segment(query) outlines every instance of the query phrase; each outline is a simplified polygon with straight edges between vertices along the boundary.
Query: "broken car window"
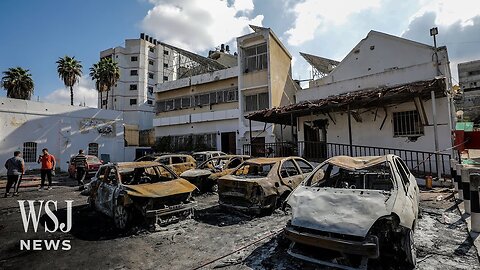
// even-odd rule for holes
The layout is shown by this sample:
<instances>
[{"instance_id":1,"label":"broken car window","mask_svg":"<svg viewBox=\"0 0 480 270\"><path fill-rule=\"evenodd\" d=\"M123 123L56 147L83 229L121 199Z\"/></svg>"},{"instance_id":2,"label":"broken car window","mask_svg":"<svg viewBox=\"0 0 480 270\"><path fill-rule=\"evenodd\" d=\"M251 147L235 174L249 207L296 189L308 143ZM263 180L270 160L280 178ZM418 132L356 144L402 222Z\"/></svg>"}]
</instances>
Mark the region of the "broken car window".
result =
<instances>
[{"instance_id":1,"label":"broken car window","mask_svg":"<svg viewBox=\"0 0 480 270\"><path fill-rule=\"evenodd\" d=\"M282 164L280 174L282 178L285 178L295 176L300 174L300 173L295 165L292 160L287 160Z\"/></svg>"},{"instance_id":2,"label":"broken car window","mask_svg":"<svg viewBox=\"0 0 480 270\"><path fill-rule=\"evenodd\" d=\"M140 158L136 160L138 161L155 161L156 158L153 156L145 156L143 157Z\"/></svg>"},{"instance_id":3,"label":"broken car window","mask_svg":"<svg viewBox=\"0 0 480 270\"><path fill-rule=\"evenodd\" d=\"M133 185L150 183L154 183L159 181L160 180L154 168L155 167L139 167L141 168L136 168L128 169L121 171L120 174L122 181L123 184L129 185Z\"/></svg>"},{"instance_id":4,"label":"broken car window","mask_svg":"<svg viewBox=\"0 0 480 270\"><path fill-rule=\"evenodd\" d=\"M295 160L300 168L300 169L304 174L309 173L314 170L313 166L312 166L303 160L299 159L295 159Z\"/></svg>"},{"instance_id":5,"label":"broken car window","mask_svg":"<svg viewBox=\"0 0 480 270\"><path fill-rule=\"evenodd\" d=\"M247 164L249 163L242 165L241 167L236 170L234 174L238 176L242 176L250 178L257 178L266 177L269 173L274 165L274 163L270 164Z\"/></svg>"},{"instance_id":6,"label":"broken car window","mask_svg":"<svg viewBox=\"0 0 480 270\"><path fill-rule=\"evenodd\" d=\"M388 191L393 190L393 185L391 171L387 163L385 161L384 163L375 165L370 167L358 170L347 170L331 164L325 164L314 172L304 184L308 186L353 189L381 190Z\"/></svg>"},{"instance_id":7,"label":"broken car window","mask_svg":"<svg viewBox=\"0 0 480 270\"><path fill-rule=\"evenodd\" d=\"M400 164L399 159L396 158L395 160L395 164L396 166L402 181L402 182L407 190L408 186L409 180L409 176L408 174L405 170L401 163Z\"/></svg>"}]
</instances>

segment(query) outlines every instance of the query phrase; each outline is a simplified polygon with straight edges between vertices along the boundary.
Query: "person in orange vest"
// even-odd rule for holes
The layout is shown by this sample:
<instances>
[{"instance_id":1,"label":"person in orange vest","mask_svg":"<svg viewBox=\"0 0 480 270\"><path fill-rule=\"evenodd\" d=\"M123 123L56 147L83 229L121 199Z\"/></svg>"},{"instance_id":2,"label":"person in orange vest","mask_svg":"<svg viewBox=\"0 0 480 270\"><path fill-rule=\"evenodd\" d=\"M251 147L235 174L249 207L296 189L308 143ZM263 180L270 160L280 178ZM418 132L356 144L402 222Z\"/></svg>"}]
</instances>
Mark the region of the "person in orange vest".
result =
<instances>
[{"instance_id":1,"label":"person in orange vest","mask_svg":"<svg viewBox=\"0 0 480 270\"><path fill-rule=\"evenodd\" d=\"M49 149L45 148L41 150L43 154L39 156L38 163L41 163L41 186L39 187L39 191L45 188L44 187L44 186L46 178L48 178L48 190L52 189L51 188L52 182L52 176L54 175L54 171L56 163L55 158L54 156L48 153L48 150Z\"/></svg>"}]
</instances>

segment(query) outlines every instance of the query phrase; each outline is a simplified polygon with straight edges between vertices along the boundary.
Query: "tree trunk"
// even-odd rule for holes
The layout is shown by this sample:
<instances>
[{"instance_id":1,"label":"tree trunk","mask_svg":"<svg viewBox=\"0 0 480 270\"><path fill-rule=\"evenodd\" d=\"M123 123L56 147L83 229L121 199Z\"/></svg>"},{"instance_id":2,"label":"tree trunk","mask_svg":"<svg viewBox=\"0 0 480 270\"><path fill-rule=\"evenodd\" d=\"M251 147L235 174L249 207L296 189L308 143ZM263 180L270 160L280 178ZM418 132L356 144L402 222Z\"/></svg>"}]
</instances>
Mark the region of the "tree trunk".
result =
<instances>
[{"instance_id":1,"label":"tree trunk","mask_svg":"<svg viewBox=\"0 0 480 270\"><path fill-rule=\"evenodd\" d=\"M109 90L107 90L106 93L106 102L107 100L105 107L105 109L108 109L108 102L109 94Z\"/></svg>"},{"instance_id":2,"label":"tree trunk","mask_svg":"<svg viewBox=\"0 0 480 270\"><path fill-rule=\"evenodd\" d=\"M103 93L104 92L100 91L100 101L101 99L100 104L100 109L104 108L103 107Z\"/></svg>"},{"instance_id":3,"label":"tree trunk","mask_svg":"<svg viewBox=\"0 0 480 270\"><path fill-rule=\"evenodd\" d=\"M70 91L71 105L73 106L74 105L73 94L73 86L74 85L70 86Z\"/></svg>"}]
</instances>

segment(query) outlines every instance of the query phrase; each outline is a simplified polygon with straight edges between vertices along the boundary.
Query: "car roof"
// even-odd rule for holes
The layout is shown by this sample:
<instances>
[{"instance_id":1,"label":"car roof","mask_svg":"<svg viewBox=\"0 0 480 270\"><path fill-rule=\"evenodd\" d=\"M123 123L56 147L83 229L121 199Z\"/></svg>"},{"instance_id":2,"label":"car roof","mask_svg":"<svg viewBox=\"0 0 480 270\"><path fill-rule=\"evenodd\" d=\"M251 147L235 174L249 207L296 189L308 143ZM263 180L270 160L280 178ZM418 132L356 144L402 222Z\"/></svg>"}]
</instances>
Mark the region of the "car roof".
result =
<instances>
[{"instance_id":1,"label":"car roof","mask_svg":"<svg viewBox=\"0 0 480 270\"><path fill-rule=\"evenodd\" d=\"M184 154L165 154L161 155L149 155L156 158L158 158L163 157L161 158L167 157L165 158L174 157L191 157L190 155Z\"/></svg>"},{"instance_id":2,"label":"car roof","mask_svg":"<svg viewBox=\"0 0 480 270\"><path fill-rule=\"evenodd\" d=\"M376 165L387 161L388 159L393 157L395 155L385 155L381 156L362 156L358 157L344 156L336 156L329 159L324 162L343 168L353 170L357 170L362 169Z\"/></svg>"},{"instance_id":3,"label":"car roof","mask_svg":"<svg viewBox=\"0 0 480 270\"><path fill-rule=\"evenodd\" d=\"M113 165L114 165L120 169L137 168L153 166L161 166L161 164L157 162L151 161L142 161L138 162L121 162L110 164Z\"/></svg>"},{"instance_id":4,"label":"car roof","mask_svg":"<svg viewBox=\"0 0 480 270\"><path fill-rule=\"evenodd\" d=\"M219 153L223 153L224 155L224 152L220 151L200 151L202 152L197 152L193 153L193 155L198 154L206 154Z\"/></svg>"},{"instance_id":5,"label":"car roof","mask_svg":"<svg viewBox=\"0 0 480 270\"><path fill-rule=\"evenodd\" d=\"M284 160L290 159L293 157L275 157L271 158L261 157L259 158L255 158L247 160L246 162L250 163L259 164L270 164L278 162Z\"/></svg>"}]
</instances>

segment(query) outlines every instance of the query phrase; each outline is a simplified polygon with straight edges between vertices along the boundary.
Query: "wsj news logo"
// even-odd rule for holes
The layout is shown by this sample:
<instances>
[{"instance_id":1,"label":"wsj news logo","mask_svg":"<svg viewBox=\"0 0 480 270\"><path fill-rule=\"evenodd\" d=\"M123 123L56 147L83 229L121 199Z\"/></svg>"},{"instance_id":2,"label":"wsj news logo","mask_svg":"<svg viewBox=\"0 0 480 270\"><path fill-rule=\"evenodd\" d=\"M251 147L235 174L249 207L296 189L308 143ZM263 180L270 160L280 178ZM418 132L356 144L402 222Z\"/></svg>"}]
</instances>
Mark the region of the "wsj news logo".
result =
<instances>
[{"instance_id":1,"label":"wsj news logo","mask_svg":"<svg viewBox=\"0 0 480 270\"><path fill-rule=\"evenodd\" d=\"M49 217L44 219L44 230L48 233L53 233L59 231L67 233L72 229L72 206L73 200L65 200L67 212L67 216L66 223L60 223L58 217L54 214L52 210L57 211L58 207L57 201L49 200L45 202L42 200L34 201L36 200L18 200L25 234L29 231L30 221L34 232L37 232L42 215L42 208L44 209L45 215ZM20 240L20 250L70 250L71 248L70 240L66 240L50 239L48 240L32 239ZM26 210L25 203L26 201L28 204L28 210ZM36 205L40 205L38 211L36 209Z\"/></svg>"}]
</instances>

